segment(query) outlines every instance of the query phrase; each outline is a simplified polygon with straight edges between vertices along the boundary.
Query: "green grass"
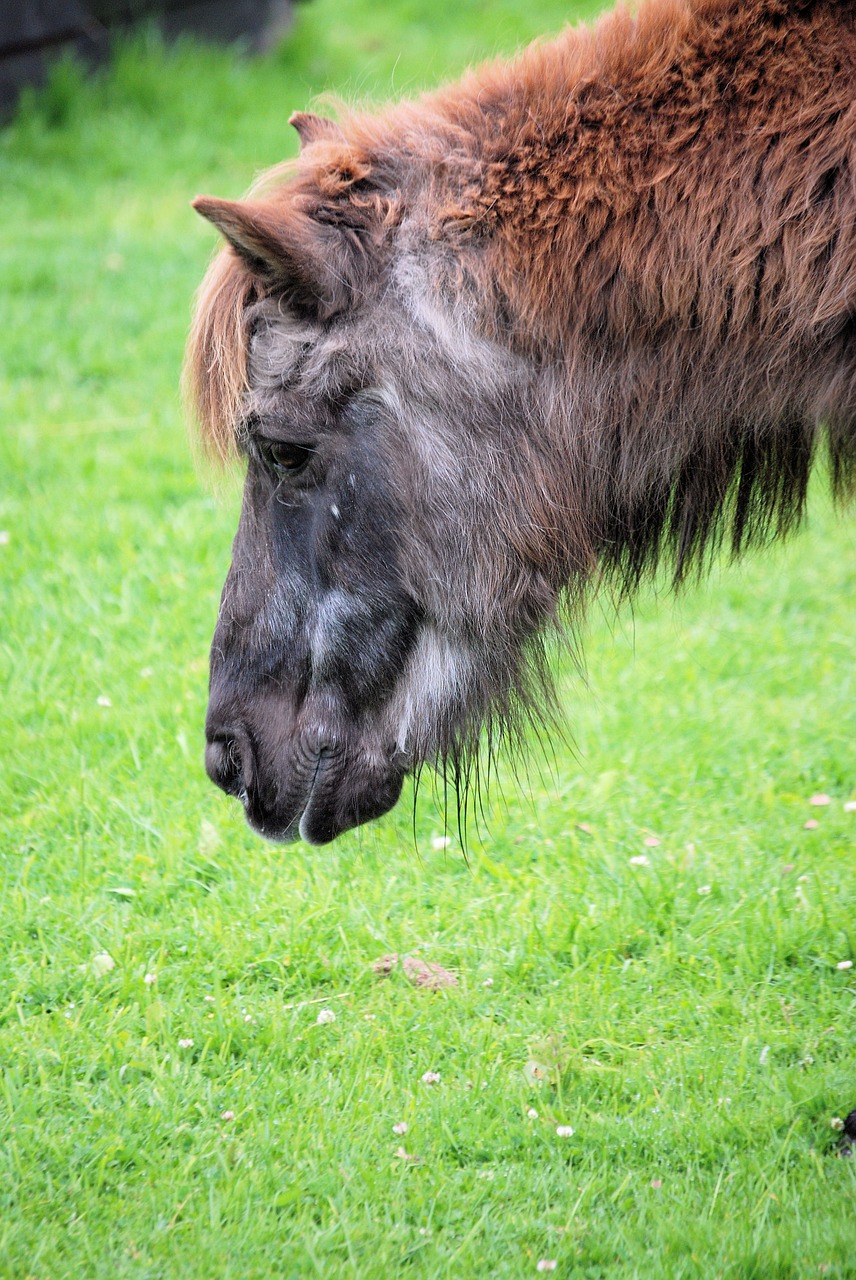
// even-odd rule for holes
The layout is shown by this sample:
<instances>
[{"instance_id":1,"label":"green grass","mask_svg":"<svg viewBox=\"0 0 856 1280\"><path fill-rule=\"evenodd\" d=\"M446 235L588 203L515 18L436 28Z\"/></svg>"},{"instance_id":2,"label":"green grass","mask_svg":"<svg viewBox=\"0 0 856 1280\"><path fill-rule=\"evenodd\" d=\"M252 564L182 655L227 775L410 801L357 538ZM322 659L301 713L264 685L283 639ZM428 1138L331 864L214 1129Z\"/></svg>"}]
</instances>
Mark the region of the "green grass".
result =
<instances>
[{"instance_id":1,"label":"green grass","mask_svg":"<svg viewBox=\"0 0 856 1280\"><path fill-rule=\"evenodd\" d=\"M856 524L831 512L818 484L806 533L674 599L646 594L631 612L594 611L587 641L588 679L561 678L575 750L556 743L554 765L517 784L508 768L464 863L457 840L438 850L444 819L426 788L418 801L415 851L408 796L390 818L321 850L265 846L204 777L201 763L207 650L235 521L236 493L215 499L194 471L175 390L192 295L214 242L187 206L198 190L234 195L294 145L285 119L321 91L381 97L439 81L473 58L562 25L563 6L312 1L283 50L262 61L145 41L119 51L113 70L86 84L67 66L0 137L0 422L0 671L0 929L0 1275L12 1277L529 1276L547 1258L567 1277L855 1276L856 1162L839 1159L831 1119L856 1105L856 986L838 962L856 957L854 838L854 619ZM433 995L371 973L372 960L389 951L418 953L457 972L459 987Z\"/></svg>"}]
</instances>

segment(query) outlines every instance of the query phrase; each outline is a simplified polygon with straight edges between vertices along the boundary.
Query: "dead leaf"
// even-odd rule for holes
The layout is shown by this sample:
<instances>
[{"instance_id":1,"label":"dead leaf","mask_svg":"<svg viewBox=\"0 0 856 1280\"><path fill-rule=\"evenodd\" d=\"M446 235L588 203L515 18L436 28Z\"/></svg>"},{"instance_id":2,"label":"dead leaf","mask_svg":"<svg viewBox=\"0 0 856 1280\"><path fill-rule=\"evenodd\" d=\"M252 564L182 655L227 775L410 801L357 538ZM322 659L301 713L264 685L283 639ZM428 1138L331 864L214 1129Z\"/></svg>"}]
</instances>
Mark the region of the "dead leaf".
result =
<instances>
[{"instance_id":1,"label":"dead leaf","mask_svg":"<svg viewBox=\"0 0 856 1280\"><path fill-rule=\"evenodd\" d=\"M382 956L373 962L372 967L373 972L379 977L388 977L398 962L398 953L390 953Z\"/></svg>"},{"instance_id":2,"label":"dead leaf","mask_svg":"<svg viewBox=\"0 0 856 1280\"><path fill-rule=\"evenodd\" d=\"M405 975L414 986L429 990L439 990L458 986L458 980L452 973L436 963L424 961L417 957L408 954L401 960Z\"/></svg>"}]
</instances>

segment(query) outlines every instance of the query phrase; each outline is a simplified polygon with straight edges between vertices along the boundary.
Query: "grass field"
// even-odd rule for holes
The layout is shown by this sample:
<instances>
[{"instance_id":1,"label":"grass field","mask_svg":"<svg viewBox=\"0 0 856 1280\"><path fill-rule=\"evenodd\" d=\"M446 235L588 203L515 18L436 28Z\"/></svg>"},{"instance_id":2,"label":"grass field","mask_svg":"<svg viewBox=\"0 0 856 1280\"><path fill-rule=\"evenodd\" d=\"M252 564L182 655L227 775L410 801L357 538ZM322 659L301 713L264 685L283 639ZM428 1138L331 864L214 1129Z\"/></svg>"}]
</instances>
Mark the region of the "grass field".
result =
<instances>
[{"instance_id":1,"label":"grass field","mask_svg":"<svg viewBox=\"0 0 856 1280\"><path fill-rule=\"evenodd\" d=\"M527 1277L555 1261L557 1275L618 1278L856 1276L856 1161L839 1159L833 1120L856 1105L856 951L856 728L854 652L856 520L830 511L819 476L806 532L684 594L646 593L631 611L594 610L586 645L588 677L560 676L574 750L557 742L553 762L518 782L508 767L464 858L427 786L420 792L413 837L409 796L389 818L323 849L266 846L203 775L207 650L235 522L237 487L217 497L195 472L176 392L192 295L215 240L187 203L198 190L238 196L258 170L294 148L286 117L328 88L349 97L411 92L587 11L559 5L312 0L283 49L263 60L144 41L119 51L113 69L87 84L67 66L0 136L0 531L0 928L0 1275L11 1277ZM459 985L436 994L413 988L399 967L381 980L371 964L384 953L415 954L455 972Z\"/></svg>"}]
</instances>

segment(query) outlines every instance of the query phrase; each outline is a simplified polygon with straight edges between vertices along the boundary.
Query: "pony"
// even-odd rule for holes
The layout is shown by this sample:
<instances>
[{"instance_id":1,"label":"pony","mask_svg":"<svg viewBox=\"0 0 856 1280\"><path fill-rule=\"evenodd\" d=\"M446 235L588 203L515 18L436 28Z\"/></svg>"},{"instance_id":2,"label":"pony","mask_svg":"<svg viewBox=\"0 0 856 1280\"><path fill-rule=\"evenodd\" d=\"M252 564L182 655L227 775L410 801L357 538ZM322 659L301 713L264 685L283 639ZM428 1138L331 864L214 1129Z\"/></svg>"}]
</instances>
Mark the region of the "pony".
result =
<instances>
[{"instance_id":1,"label":"pony","mask_svg":"<svg viewBox=\"0 0 856 1280\"><path fill-rule=\"evenodd\" d=\"M225 238L199 293L186 364L187 391L206 447L219 459L245 458L243 505L211 650L206 767L215 784L242 800L251 825L269 839L321 843L392 808L406 776L436 766L466 785L481 742L515 741L555 712L544 638L583 617L587 600L605 585L626 596L662 564L678 585L725 546L733 555L790 531L802 518L810 470L823 451L837 499L851 497L856 479L856 10L851 0L645 0L635 14L622 8L418 99L334 120L300 111L290 118L302 144L298 160L271 171L244 201L199 197L193 205Z\"/></svg>"}]
</instances>

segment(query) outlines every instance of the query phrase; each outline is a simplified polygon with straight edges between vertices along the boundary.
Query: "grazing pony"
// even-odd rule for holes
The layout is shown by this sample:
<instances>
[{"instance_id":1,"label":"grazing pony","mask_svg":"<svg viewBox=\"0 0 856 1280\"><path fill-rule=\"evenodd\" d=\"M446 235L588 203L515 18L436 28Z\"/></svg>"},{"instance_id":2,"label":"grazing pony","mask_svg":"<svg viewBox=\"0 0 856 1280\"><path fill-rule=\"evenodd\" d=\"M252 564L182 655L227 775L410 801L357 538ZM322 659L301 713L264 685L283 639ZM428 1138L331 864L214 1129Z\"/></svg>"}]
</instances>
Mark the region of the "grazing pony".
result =
<instances>
[{"instance_id":1,"label":"grazing pony","mask_svg":"<svg viewBox=\"0 0 856 1280\"><path fill-rule=\"evenodd\" d=\"M491 744L552 707L542 639L559 615L579 617L588 593L605 582L629 592L663 560L679 582L724 543L735 555L799 522L812 463L824 444L837 498L851 494L856 473L856 6L852 0L646 0L635 15L621 9L426 97L337 122L298 112L299 160L271 172L245 202L199 197L194 206L226 239L202 286L188 353L187 384L204 439L216 456L246 456L244 503L212 647L206 766L213 781L242 800L251 824L267 838L322 843L394 806L406 775L430 763L466 779L482 736Z\"/></svg>"}]
</instances>

